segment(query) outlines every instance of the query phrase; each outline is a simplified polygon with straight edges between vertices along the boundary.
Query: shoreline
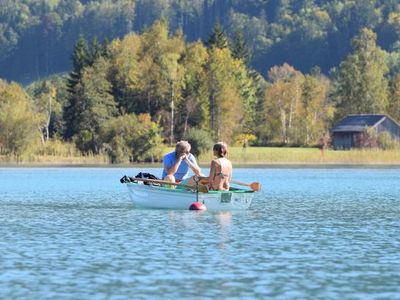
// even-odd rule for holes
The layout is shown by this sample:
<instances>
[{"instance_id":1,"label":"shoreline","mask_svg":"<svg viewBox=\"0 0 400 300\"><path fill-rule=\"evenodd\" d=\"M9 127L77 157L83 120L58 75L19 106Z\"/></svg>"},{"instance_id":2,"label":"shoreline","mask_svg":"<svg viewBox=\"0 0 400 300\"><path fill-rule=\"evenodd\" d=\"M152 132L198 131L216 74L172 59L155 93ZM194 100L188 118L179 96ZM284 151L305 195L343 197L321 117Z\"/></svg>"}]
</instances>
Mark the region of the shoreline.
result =
<instances>
[{"instance_id":1,"label":"shoreline","mask_svg":"<svg viewBox=\"0 0 400 300\"><path fill-rule=\"evenodd\" d=\"M231 147L228 156L232 163L234 168L346 168L400 168L400 151L395 149L391 150L371 149L337 150L328 149L324 151L314 148L266 147L251 147L244 149L240 147ZM163 163L159 162L152 163L150 162L111 164L108 159L105 155L88 156L36 155L27 156L20 158L4 156L0 155L0 168L65 168L69 167L96 168L161 168ZM213 154L209 151L196 157L199 164L202 168L208 168L210 162L213 158ZM165 149L165 154L173 149Z\"/></svg>"},{"instance_id":2,"label":"shoreline","mask_svg":"<svg viewBox=\"0 0 400 300\"><path fill-rule=\"evenodd\" d=\"M341 163L320 163L322 164L309 163L309 164L301 162L302 163L276 163L272 164L268 163L239 163L233 164L233 168L243 169L247 168L256 169L326 169L340 169L344 168L349 169L400 169L400 163L396 164L375 163L361 164L353 163L349 164ZM53 163L49 164L43 163L0 163L0 169L23 168L113 168L117 169L130 168L147 168L151 169L158 168L162 168L162 163L149 163L127 164L83 164L79 163L77 164L69 163L71 164L59 163L61 164ZM207 168L210 166L201 162L200 167Z\"/></svg>"}]
</instances>

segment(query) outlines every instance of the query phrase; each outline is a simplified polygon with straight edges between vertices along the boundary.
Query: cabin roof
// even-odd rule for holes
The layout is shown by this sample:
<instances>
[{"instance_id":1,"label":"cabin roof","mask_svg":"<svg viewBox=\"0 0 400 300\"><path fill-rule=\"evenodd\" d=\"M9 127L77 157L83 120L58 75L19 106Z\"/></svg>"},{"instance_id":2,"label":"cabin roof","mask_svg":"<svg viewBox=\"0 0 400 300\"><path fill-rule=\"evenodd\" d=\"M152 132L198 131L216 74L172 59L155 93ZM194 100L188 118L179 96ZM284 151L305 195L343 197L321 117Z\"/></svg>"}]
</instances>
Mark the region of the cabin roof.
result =
<instances>
[{"instance_id":1,"label":"cabin roof","mask_svg":"<svg viewBox=\"0 0 400 300\"><path fill-rule=\"evenodd\" d=\"M370 114L363 115L349 115L337 124L332 130L332 132L362 132L366 130L366 127L373 127L377 125L383 121L386 117L386 115Z\"/></svg>"}]
</instances>

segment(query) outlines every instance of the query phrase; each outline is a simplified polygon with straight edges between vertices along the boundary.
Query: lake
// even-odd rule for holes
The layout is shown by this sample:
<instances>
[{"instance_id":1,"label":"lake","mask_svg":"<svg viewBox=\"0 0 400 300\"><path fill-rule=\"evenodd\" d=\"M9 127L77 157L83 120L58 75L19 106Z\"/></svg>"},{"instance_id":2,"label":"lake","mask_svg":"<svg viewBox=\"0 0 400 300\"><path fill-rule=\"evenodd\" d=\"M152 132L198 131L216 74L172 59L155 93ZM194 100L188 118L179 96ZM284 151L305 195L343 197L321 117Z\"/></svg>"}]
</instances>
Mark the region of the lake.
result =
<instances>
[{"instance_id":1,"label":"lake","mask_svg":"<svg viewBox=\"0 0 400 300\"><path fill-rule=\"evenodd\" d=\"M241 212L210 212L136 209L129 200L126 187L118 182L124 174L132 176L143 170L160 176L161 168L0 168L0 299L263 299L400 299L400 169L348 168L315 169L311 168L280 168L234 169L234 179L247 182L260 181L264 190L256 195L250 210Z\"/></svg>"}]
</instances>

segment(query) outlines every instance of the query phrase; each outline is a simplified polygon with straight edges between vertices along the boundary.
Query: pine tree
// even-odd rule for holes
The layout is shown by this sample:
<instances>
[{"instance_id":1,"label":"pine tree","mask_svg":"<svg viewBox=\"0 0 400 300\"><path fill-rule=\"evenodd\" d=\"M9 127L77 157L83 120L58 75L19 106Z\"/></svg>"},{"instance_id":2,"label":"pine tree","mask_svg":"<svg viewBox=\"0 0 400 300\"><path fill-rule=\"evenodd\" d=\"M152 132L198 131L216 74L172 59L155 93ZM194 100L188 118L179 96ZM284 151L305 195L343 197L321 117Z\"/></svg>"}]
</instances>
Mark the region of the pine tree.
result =
<instances>
[{"instance_id":1,"label":"pine tree","mask_svg":"<svg viewBox=\"0 0 400 300\"><path fill-rule=\"evenodd\" d=\"M87 42L83 36L84 35L80 35L78 40L74 48L72 58L73 69L69 75L68 84L68 88L69 92L73 93L73 90L76 85L79 81L81 77L81 72L85 66L87 66L89 62L89 50Z\"/></svg>"},{"instance_id":2,"label":"pine tree","mask_svg":"<svg viewBox=\"0 0 400 300\"><path fill-rule=\"evenodd\" d=\"M76 94L75 96L77 101L74 110L74 123L76 130L74 134L77 146L81 151L86 152L90 151L97 154L100 148L99 134L104 123L116 115L116 105L114 98L111 94L111 84L107 79L107 75L109 67L109 63L103 59L101 57L95 64L84 69L81 81L76 87Z\"/></svg>"},{"instance_id":3,"label":"pine tree","mask_svg":"<svg viewBox=\"0 0 400 300\"><path fill-rule=\"evenodd\" d=\"M93 65L96 60L100 58L103 54L103 45L98 42L97 37L94 37L91 42L89 52L88 50L88 55L87 64L89 65Z\"/></svg>"},{"instance_id":4,"label":"pine tree","mask_svg":"<svg viewBox=\"0 0 400 300\"><path fill-rule=\"evenodd\" d=\"M68 88L69 95L69 100L64 109L63 118L65 123L65 127L64 138L70 138L79 131L79 129L76 123L76 112L77 98L76 87L80 82L82 78L82 72L84 68L88 65L90 61L89 56L89 51L87 43L82 34L80 36L74 48L72 57L73 69L69 75L67 84Z\"/></svg>"},{"instance_id":5,"label":"pine tree","mask_svg":"<svg viewBox=\"0 0 400 300\"><path fill-rule=\"evenodd\" d=\"M101 46L101 56L107 59L109 59L111 56L111 52L108 46L109 46L110 43L108 39L106 38L105 38L102 43Z\"/></svg>"},{"instance_id":6,"label":"pine tree","mask_svg":"<svg viewBox=\"0 0 400 300\"><path fill-rule=\"evenodd\" d=\"M234 36L233 43L231 51L234 58L242 60L246 65L250 62L251 56L250 50L247 45L242 31L236 31Z\"/></svg>"},{"instance_id":7,"label":"pine tree","mask_svg":"<svg viewBox=\"0 0 400 300\"><path fill-rule=\"evenodd\" d=\"M229 45L227 36L226 35L220 22L218 21L217 21L209 38L206 44L207 44L208 48L217 48L221 49L228 48Z\"/></svg>"}]
</instances>

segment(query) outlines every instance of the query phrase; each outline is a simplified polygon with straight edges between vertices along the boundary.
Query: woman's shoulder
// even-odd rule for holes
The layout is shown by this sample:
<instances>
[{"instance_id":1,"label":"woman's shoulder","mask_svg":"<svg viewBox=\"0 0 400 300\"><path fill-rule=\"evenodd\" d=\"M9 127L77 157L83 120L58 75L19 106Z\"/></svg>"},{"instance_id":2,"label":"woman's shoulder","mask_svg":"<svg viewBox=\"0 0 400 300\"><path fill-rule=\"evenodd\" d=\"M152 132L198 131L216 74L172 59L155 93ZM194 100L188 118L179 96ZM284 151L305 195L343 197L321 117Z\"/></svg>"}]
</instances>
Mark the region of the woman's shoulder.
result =
<instances>
[{"instance_id":1,"label":"woman's shoulder","mask_svg":"<svg viewBox=\"0 0 400 300\"><path fill-rule=\"evenodd\" d=\"M229 159L225 158L225 164L228 165L231 169L232 167L232 163Z\"/></svg>"},{"instance_id":2,"label":"woman's shoulder","mask_svg":"<svg viewBox=\"0 0 400 300\"><path fill-rule=\"evenodd\" d=\"M214 159L211 161L212 166L213 165L220 165L220 162L218 158Z\"/></svg>"},{"instance_id":3,"label":"woman's shoulder","mask_svg":"<svg viewBox=\"0 0 400 300\"><path fill-rule=\"evenodd\" d=\"M220 158L216 158L211 161L211 164L218 165L224 164L224 165L228 164L231 165L231 161L228 159L224 157Z\"/></svg>"}]
</instances>

